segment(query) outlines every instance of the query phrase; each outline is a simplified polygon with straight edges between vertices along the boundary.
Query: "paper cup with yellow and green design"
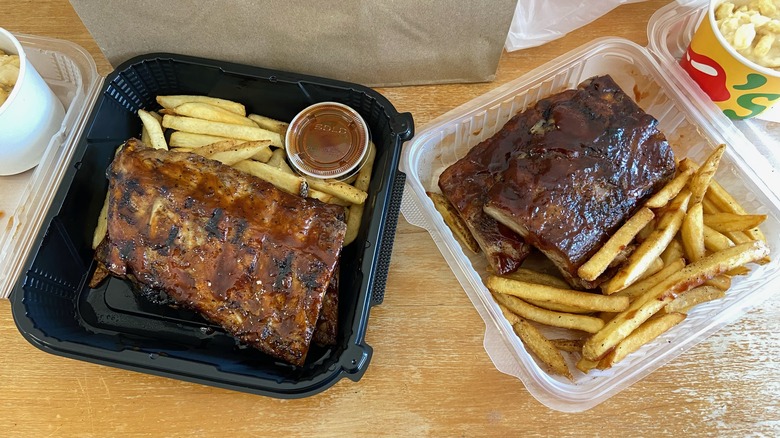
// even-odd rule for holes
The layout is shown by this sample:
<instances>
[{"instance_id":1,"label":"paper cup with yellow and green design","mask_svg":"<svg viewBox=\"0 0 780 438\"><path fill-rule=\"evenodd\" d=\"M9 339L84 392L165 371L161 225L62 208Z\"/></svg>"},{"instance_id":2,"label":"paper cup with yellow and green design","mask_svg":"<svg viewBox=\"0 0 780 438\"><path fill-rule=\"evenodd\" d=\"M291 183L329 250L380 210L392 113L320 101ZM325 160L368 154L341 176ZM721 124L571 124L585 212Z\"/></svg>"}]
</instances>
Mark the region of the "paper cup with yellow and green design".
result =
<instances>
[{"instance_id":1,"label":"paper cup with yellow and green design","mask_svg":"<svg viewBox=\"0 0 780 438\"><path fill-rule=\"evenodd\" d=\"M696 31L686 52L679 63L729 118L738 120L754 117L780 102L780 7L771 0L752 1L752 8L764 7L746 19L743 12L736 21L726 14L730 11L737 15L739 7L749 2L712 0L706 15ZM725 38L721 30L726 33Z\"/></svg>"}]
</instances>

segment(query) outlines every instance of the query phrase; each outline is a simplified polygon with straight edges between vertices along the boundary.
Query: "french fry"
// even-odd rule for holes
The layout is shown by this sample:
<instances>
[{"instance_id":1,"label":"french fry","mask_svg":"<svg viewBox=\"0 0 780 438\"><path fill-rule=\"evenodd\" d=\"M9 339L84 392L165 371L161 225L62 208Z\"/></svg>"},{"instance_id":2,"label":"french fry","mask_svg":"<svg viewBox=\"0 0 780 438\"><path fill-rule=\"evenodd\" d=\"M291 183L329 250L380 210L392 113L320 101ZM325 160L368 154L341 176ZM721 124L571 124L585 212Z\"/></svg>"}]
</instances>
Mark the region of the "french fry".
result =
<instances>
[{"instance_id":1,"label":"french fry","mask_svg":"<svg viewBox=\"0 0 780 438\"><path fill-rule=\"evenodd\" d=\"M515 280L533 283L566 289L570 287L566 281L558 277L540 272L530 269L522 267L511 273L502 276L508 278ZM592 313L593 311L589 309L585 309L578 307L540 300L526 299L528 303L545 309L569 313Z\"/></svg>"},{"instance_id":2,"label":"french fry","mask_svg":"<svg viewBox=\"0 0 780 438\"><path fill-rule=\"evenodd\" d=\"M151 146L151 140L147 129L144 125L144 127L142 127L141 138L141 142L146 145Z\"/></svg>"},{"instance_id":3,"label":"french fry","mask_svg":"<svg viewBox=\"0 0 780 438\"><path fill-rule=\"evenodd\" d=\"M526 319L550 326L584 331L590 333L598 332L605 324L601 319L590 316L551 311L534 306L516 297L499 293L492 293L497 303L503 305L514 313Z\"/></svg>"},{"instance_id":4,"label":"french fry","mask_svg":"<svg viewBox=\"0 0 780 438\"><path fill-rule=\"evenodd\" d=\"M503 315L511 325L513 325L518 322L519 322L520 318L520 317L505 306L499 303L498 304L498 305L501 310Z\"/></svg>"},{"instance_id":5,"label":"french fry","mask_svg":"<svg viewBox=\"0 0 780 438\"><path fill-rule=\"evenodd\" d=\"M583 341L580 339L550 339L550 342L558 349L562 351L571 352L581 352L582 345Z\"/></svg>"},{"instance_id":6,"label":"french fry","mask_svg":"<svg viewBox=\"0 0 780 438\"><path fill-rule=\"evenodd\" d=\"M533 305L544 309L549 310L560 312L576 314L590 314L594 312L589 309L584 309L579 307L548 301L528 299L523 300Z\"/></svg>"},{"instance_id":7,"label":"french fry","mask_svg":"<svg viewBox=\"0 0 780 438\"><path fill-rule=\"evenodd\" d=\"M720 232L746 231L758 227L766 219L766 215L747 215L731 213L717 213L704 215L703 220L704 224L713 229Z\"/></svg>"},{"instance_id":8,"label":"french fry","mask_svg":"<svg viewBox=\"0 0 780 438\"><path fill-rule=\"evenodd\" d=\"M174 108L174 112L178 115L224 123L235 124L254 127L258 127L256 123L250 119L228 110L211 104L199 102L186 102Z\"/></svg>"},{"instance_id":9,"label":"french fry","mask_svg":"<svg viewBox=\"0 0 780 438\"><path fill-rule=\"evenodd\" d=\"M661 270L655 274L635 283L628 287L614 294L620 296L625 296L632 300L639 296L643 295L646 291L653 287L676 272L682 269L685 265L685 261L682 257L670 262Z\"/></svg>"},{"instance_id":10,"label":"french fry","mask_svg":"<svg viewBox=\"0 0 780 438\"><path fill-rule=\"evenodd\" d=\"M641 243L645 241L652 233L656 229L658 222L658 217L656 216L647 224L640 230L635 239L636 243Z\"/></svg>"},{"instance_id":11,"label":"french fry","mask_svg":"<svg viewBox=\"0 0 780 438\"><path fill-rule=\"evenodd\" d=\"M215 143L191 150L193 153L231 165L244 160L260 156L267 160L272 154L269 141L253 141L231 140L226 140L221 142Z\"/></svg>"},{"instance_id":12,"label":"french fry","mask_svg":"<svg viewBox=\"0 0 780 438\"><path fill-rule=\"evenodd\" d=\"M713 214L721 212L713 202L710 195L705 192L705 196L702 201L703 211L704 214ZM711 185L716 181L712 181ZM709 190L708 188L708 192L710 192Z\"/></svg>"},{"instance_id":13,"label":"french fry","mask_svg":"<svg viewBox=\"0 0 780 438\"><path fill-rule=\"evenodd\" d=\"M726 275L730 277L741 275L747 275L750 271L750 269L745 266L739 266L727 272Z\"/></svg>"},{"instance_id":14,"label":"french fry","mask_svg":"<svg viewBox=\"0 0 780 438\"><path fill-rule=\"evenodd\" d=\"M150 146L156 149L162 149L167 150L168 148L161 126L157 119L148 112L140 108L137 112L142 122L144 128L147 130L149 138L149 146Z\"/></svg>"},{"instance_id":15,"label":"french fry","mask_svg":"<svg viewBox=\"0 0 780 438\"><path fill-rule=\"evenodd\" d=\"M358 176L358 174L354 174L350 176L349 176L345 179L339 180L347 184L355 185L354 184Z\"/></svg>"},{"instance_id":16,"label":"french fry","mask_svg":"<svg viewBox=\"0 0 780 438\"><path fill-rule=\"evenodd\" d=\"M270 157L271 153L267 142L246 142L236 146L235 148L228 150L215 152L207 156L209 158L221 162L227 165L231 165L243 160L251 158L255 159L258 155ZM261 152L265 150L265 154Z\"/></svg>"},{"instance_id":17,"label":"french fry","mask_svg":"<svg viewBox=\"0 0 780 438\"><path fill-rule=\"evenodd\" d=\"M578 275L583 279L589 281L593 281L604 272L625 247L630 244L642 228L644 228L655 216L653 212L647 208L643 208L639 210L620 227L596 253L585 263L578 270Z\"/></svg>"},{"instance_id":18,"label":"french fry","mask_svg":"<svg viewBox=\"0 0 780 438\"><path fill-rule=\"evenodd\" d=\"M725 144L721 144L711 153L699 169L694 173L689 182L689 188L691 192L691 203L693 204L701 202L719 165L722 156L725 150Z\"/></svg>"},{"instance_id":19,"label":"french fry","mask_svg":"<svg viewBox=\"0 0 780 438\"><path fill-rule=\"evenodd\" d=\"M162 122L162 126L166 128L193 133L238 139L251 141L260 140L270 140L273 145L281 147L283 144L280 134L255 127L216 122L188 117L169 115L164 115Z\"/></svg>"},{"instance_id":20,"label":"french fry","mask_svg":"<svg viewBox=\"0 0 780 438\"><path fill-rule=\"evenodd\" d=\"M212 105L217 106L242 116L246 115L245 105L228 100L199 95L161 95L156 97L157 102L163 107L169 109L173 109L185 103L191 102L206 103Z\"/></svg>"},{"instance_id":21,"label":"french fry","mask_svg":"<svg viewBox=\"0 0 780 438\"><path fill-rule=\"evenodd\" d=\"M266 163L270 165L279 168L284 161L285 163L285 152L282 148L277 148L272 151L272 155Z\"/></svg>"},{"instance_id":22,"label":"french fry","mask_svg":"<svg viewBox=\"0 0 780 438\"><path fill-rule=\"evenodd\" d=\"M665 267L663 260L659 256L652 260L648 267L636 281L641 281L655 274Z\"/></svg>"},{"instance_id":23,"label":"french fry","mask_svg":"<svg viewBox=\"0 0 780 438\"><path fill-rule=\"evenodd\" d=\"M660 255L678 232L686 212L687 205L691 194L688 190L683 190L669 205L668 209L661 216L657 227L651 234L629 257L627 261L618 271L602 288L603 293L609 295L625 288L634 283L647 269L656 257Z\"/></svg>"},{"instance_id":24,"label":"french fry","mask_svg":"<svg viewBox=\"0 0 780 438\"><path fill-rule=\"evenodd\" d=\"M695 203L690 207L683 220L680 231L683 246L686 256L689 261L696 261L704 257L706 251L704 239L703 214L701 203Z\"/></svg>"},{"instance_id":25,"label":"french fry","mask_svg":"<svg viewBox=\"0 0 780 438\"><path fill-rule=\"evenodd\" d=\"M232 139L225 140L202 146L197 148L193 148L193 153L206 157L215 153L231 150L243 144L248 142L244 140ZM268 145L267 141L264 145Z\"/></svg>"},{"instance_id":26,"label":"french fry","mask_svg":"<svg viewBox=\"0 0 780 438\"><path fill-rule=\"evenodd\" d=\"M196 134L182 131L175 131L170 134L169 145L172 147L179 147L196 148L227 140L231 140L230 138L200 134Z\"/></svg>"},{"instance_id":27,"label":"french fry","mask_svg":"<svg viewBox=\"0 0 780 438\"><path fill-rule=\"evenodd\" d=\"M368 156L362 168L358 171L358 175L354 183L355 188L364 192L368 191L370 184L373 166L376 156L376 148L373 142L369 142L369 147ZM364 203L351 205L348 211L347 226L347 230L345 238L345 246L354 241L357 236L360 226L364 209Z\"/></svg>"},{"instance_id":28,"label":"french fry","mask_svg":"<svg viewBox=\"0 0 780 438\"><path fill-rule=\"evenodd\" d=\"M695 170L687 166L687 168L681 169L677 175L649 199L645 203L644 207L649 208L660 208L666 205L679 194L688 182Z\"/></svg>"},{"instance_id":29,"label":"french fry","mask_svg":"<svg viewBox=\"0 0 780 438\"><path fill-rule=\"evenodd\" d=\"M267 147L258 149L256 153L250 158L254 160L265 163L271 158L272 153L272 149ZM277 167L281 170L283 170L282 166ZM287 173L293 173L292 171Z\"/></svg>"},{"instance_id":30,"label":"french fry","mask_svg":"<svg viewBox=\"0 0 780 438\"><path fill-rule=\"evenodd\" d=\"M89 281L88 286L92 289L97 289L104 280L111 275L111 272L107 269L103 263L97 263L95 270L92 275Z\"/></svg>"},{"instance_id":31,"label":"french fry","mask_svg":"<svg viewBox=\"0 0 780 438\"><path fill-rule=\"evenodd\" d=\"M108 228L107 220L109 197L109 192L107 191L101 210L99 214L95 230L93 236L92 248L95 249L100 244L107 234ZM120 153L124 146L124 143L116 148L114 155L115 158Z\"/></svg>"},{"instance_id":32,"label":"french fry","mask_svg":"<svg viewBox=\"0 0 780 438\"><path fill-rule=\"evenodd\" d=\"M305 177L310 187L316 190L333 195L352 204L363 204L367 197L367 192L356 187L336 180L326 179L328 180L309 177Z\"/></svg>"},{"instance_id":33,"label":"french fry","mask_svg":"<svg viewBox=\"0 0 780 438\"><path fill-rule=\"evenodd\" d=\"M753 240L747 233L739 231L733 231L729 232L722 233L727 237L736 244L745 243Z\"/></svg>"},{"instance_id":34,"label":"french fry","mask_svg":"<svg viewBox=\"0 0 780 438\"><path fill-rule=\"evenodd\" d=\"M335 204L340 205L341 200L337 198L332 195L317 191L312 189L308 189L307 192L306 197L311 197L309 198L317 199L325 203ZM345 220L347 220L349 211L346 208L345 213Z\"/></svg>"},{"instance_id":35,"label":"french fry","mask_svg":"<svg viewBox=\"0 0 780 438\"><path fill-rule=\"evenodd\" d=\"M270 131L279 133L283 137L285 136L289 123L284 122L277 120L264 116L256 114L249 114L247 117L255 123L259 127Z\"/></svg>"},{"instance_id":36,"label":"french fry","mask_svg":"<svg viewBox=\"0 0 780 438\"><path fill-rule=\"evenodd\" d=\"M515 296L519 298L546 301L573 306L594 311L619 312L625 310L629 304L628 298L620 296L608 296L559 288L514 280L507 278L492 275L486 280L486 285L491 291Z\"/></svg>"},{"instance_id":37,"label":"french fry","mask_svg":"<svg viewBox=\"0 0 780 438\"><path fill-rule=\"evenodd\" d=\"M553 371L558 374L568 375L571 380L571 374L560 353L553 354L547 345L547 343L557 350L562 350L566 348L576 348L576 341L572 341L560 339L552 340L548 340L537 329L503 305L498 305L502 313L524 345ZM529 338L529 332L533 332L533 338ZM516 327L519 323L522 327ZM526 323L530 328L525 327Z\"/></svg>"},{"instance_id":38,"label":"french fry","mask_svg":"<svg viewBox=\"0 0 780 438\"><path fill-rule=\"evenodd\" d=\"M669 285L670 281L668 280L657 285L635 300L627 310L616 315L609 322L605 324L604 328L586 340L583 346L583 356L589 360L599 361L641 324L663 307L674 298L673 294L667 292L666 286L670 287L674 284Z\"/></svg>"},{"instance_id":39,"label":"french fry","mask_svg":"<svg viewBox=\"0 0 780 438\"><path fill-rule=\"evenodd\" d=\"M432 201L436 209L441 215L445 223L459 242L468 249L475 253L480 253L480 248L467 226L455 209L443 195L435 192L427 192L427 194Z\"/></svg>"},{"instance_id":40,"label":"french fry","mask_svg":"<svg viewBox=\"0 0 780 438\"><path fill-rule=\"evenodd\" d=\"M661 258L665 266L667 266L672 263L684 256L684 249L682 244L678 238L674 238L669 244L665 250L661 254Z\"/></svg>"},{"instance_id":41,"label":"french fry","mask_svg":"<svg viewBox=\"0 0 780 438\"><path fill-rule=\"evenodd\" d=\"M143 125L142 128L141 138L141 142L146 145L152 147L152 140L149 131L145 125ZM147 113L156 119L159 124L161 122L162 116L154 111L152 111Z\"/></svg>"},{"instance_id":42,"label":"french fry","mask_svg":"<svg viewBox=\"0 0 780 438\"><path fill-rule=\"evenodd\" d=\"M638 350L642 346L650 342L676 325L683 321L687 316L683 313L669 313L657 316L650 319L642 324L616 346L616 348L599 364L607 368L610 367L624 359L627 355Z\"/></svg>"},{"instance_id":43,"label":"french fry","mask_svg":"<svg viewBox=\"0 0 780 438\"><path fill-rule=\"evenodd\" d=\"M706 250L715 251L719 251L735 245L734 242L727 237L723 234L705 225L703 227L703 237Z\"/></svg>"},{"instance_id":44,"label":"french fry","mask_svg":"<svg viewBox=\"0 0 780 438\"><path fill-rule=\"evenodd\" d=\"M561 288L570 288L569 284L561 278L534 270L522 267L521 267L513 272L502 276L508 278L515 280L532 283Z\"/></svg>"},{"instance_id":45,"label":"french fry","mask_svg":"<svg viewBox=\"0 0 780 438\"><path fill-rule=\"evenodd\" d=\"M365 162L356 176L355 182L353 184L358 190L367 191L370 185L373 165L377 152L376 147L373 141L369 141L369 145L368 155Z\"/></svg>"},{"instance_id":46,"label":"french fry","mask_svg":"<svg viewBox=\"0 0 780 438\"><path fill-rule=\"evenodd\" d=\"M96 249L106 236L108 230L107 221L109 194L107 191L103 205L99 214L97 224L93 236L92 249Z\"/></svg>"},{"instance_id":47,"label":"french fry","mask_svg":"<svg viewBox=\"0 0 780 438\"><path fill-rule=\"evenodd\" d=\"M597 361L593 361L589 360L584 357L581 357L575 366L579 370L584 373L587 373L594 369L598 368L599 362Z\"/></svg>"},{"instance_id":48,"label":"french fry","mask_svg":"<svg viewBox=\"0 0 780 438\"><path fill-rule=\"evenodd\" d=\"M725 291L716 287L707 285L703 285L689 290L680 294L666 306L662 309L666 313L673 313L677 312L682 313L686 313L693 307L702 303L722 298L725 296Z\"/></svg>"},{"instance_id":49,"label":"french fry","mask_svg":"<svg viewBox=\"0 0 780 438\"><path fill-rule=\"evenodd\" d=\"M295 173L290 167L287 163L285 158L286 154L284 149L278 148L272 151L272 155L267 162L268 164L278 168L286 173L295 174Z\"/></svg>"},{"instance_id":50,"label":"french fry","mask_svg":"<svg viewBox=\"0 0 780 438\"><path fill-rule=\"evenodd\" d=\"M718 275L709 279L704 282L705 285L709 285L720 289L724 291L728 290L731 286L731 278L726 275ZM731 270L739 268L738 265Z\"/></svg>"},{"instance_id":51,"label":"french fry","mask_svg":"<svg viewBox=\"0 0 780 438\"><path fill-rule=\"evenodd\" d=\"M599 312L596 316L604 322L605 324L612 320L618 313L619 312Z\"/></svg>"},{"instance_id":52,"label":"french fry","mask_svg":"<svg viewBox=\"0 0 780 438\"><path fill-rule=\"evenodd\" d=\"M632 302L628 309L617 315L598 332L586 340L583 346L583 354L587 359L596 361L602 358L640 325L672 300L676 294L697 286L709 279L742 265L759 260L769 254L769 248L761 241L753 241L710 254L699 260L688 265L665 279Z\"/></svg>"},{"instance_id":53,"label":"french fry","mask_svg":"<svg viewBox=\"0 0 780 438\"><path fill-rule=\"evenodd\" d=\"M552 373L565 376L570 379L573 378L559 350L546 338L541 333L536 327L521 318L518 322L513 325L513 329L526 347L549 368Z\"/></svg>"},{"instance_id":54,"label":"french fry","mask_svg":"<svg viewBox=\"0 0 780 438\"><path fill-rule=\"evenodd\" d=\"M301 177L286 173L272 166L252 160L245 160L234 164L232 167L260 178L269 182L278 188L289 193L302 196L302 192L308 192L308 187L305 180Z\"/></svg>"}]
</instances>

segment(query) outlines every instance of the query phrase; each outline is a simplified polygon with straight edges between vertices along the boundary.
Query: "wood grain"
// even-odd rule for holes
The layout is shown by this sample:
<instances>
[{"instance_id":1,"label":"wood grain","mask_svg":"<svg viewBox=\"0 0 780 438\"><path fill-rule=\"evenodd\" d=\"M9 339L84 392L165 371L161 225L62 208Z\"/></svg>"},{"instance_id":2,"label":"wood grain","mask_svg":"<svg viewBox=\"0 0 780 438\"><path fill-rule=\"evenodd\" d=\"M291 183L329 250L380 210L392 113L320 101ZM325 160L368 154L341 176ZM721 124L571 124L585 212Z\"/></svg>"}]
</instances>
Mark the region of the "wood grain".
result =
<instances>
[{"instance_id":1,"label":"wood grain","mask_svg":"<svg viewBox=\"0 0 780 438\"><path fill-rule=\"evenodd\" d=\"M373 361L360 382L342 381L324 393L302 400L277 400L90 364L45 353L25 342L12 321L9 302L0 300L0 435L8 437L196 436L334 436L357 435L425 436L686 436L780 436L780 300L777 296L644 379L584 414L565 414L548 409L530 396L519 380L496 371L483 347L484 325L428 234L400 219L384 304L372 309L366 340L374 349ZM412 111L418 129L434 118L596 37L621 36L645 46L647 20L665 1L654 0L620 7L587 27L541 47L503 55L495 83L440 85L380 89L400 111ZM95 58L101 75L112 70L66 0L24 1L0 0L0 25L12 31L63 38L82 44Z\"/></svg>"}]
</instances>

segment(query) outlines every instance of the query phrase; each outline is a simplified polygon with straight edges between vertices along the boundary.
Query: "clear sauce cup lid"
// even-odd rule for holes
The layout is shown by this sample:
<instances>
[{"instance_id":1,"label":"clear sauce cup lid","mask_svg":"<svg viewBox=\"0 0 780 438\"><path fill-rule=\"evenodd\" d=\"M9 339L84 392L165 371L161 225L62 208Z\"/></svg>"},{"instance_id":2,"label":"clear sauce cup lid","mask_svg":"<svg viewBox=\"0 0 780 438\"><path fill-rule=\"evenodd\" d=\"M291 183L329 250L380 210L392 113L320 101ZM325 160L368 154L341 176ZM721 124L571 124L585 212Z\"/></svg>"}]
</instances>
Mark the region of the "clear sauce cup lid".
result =
<instances>
[{"instance_id":1,"label":"clear sauce cup lid","mask_svg":"<svg viewBox=\"0 0 780 438\"><path fill-rule=\"evenodd\" d=\"M286 151L289 162L299 173L318 178L330 178L334 179L347 178L359 170L368 155L369 131L367 125L361 116L349 106L334 102L323 102L309 106L298 113L290 124L285 137Z\"/></svg>"}]
</instances>

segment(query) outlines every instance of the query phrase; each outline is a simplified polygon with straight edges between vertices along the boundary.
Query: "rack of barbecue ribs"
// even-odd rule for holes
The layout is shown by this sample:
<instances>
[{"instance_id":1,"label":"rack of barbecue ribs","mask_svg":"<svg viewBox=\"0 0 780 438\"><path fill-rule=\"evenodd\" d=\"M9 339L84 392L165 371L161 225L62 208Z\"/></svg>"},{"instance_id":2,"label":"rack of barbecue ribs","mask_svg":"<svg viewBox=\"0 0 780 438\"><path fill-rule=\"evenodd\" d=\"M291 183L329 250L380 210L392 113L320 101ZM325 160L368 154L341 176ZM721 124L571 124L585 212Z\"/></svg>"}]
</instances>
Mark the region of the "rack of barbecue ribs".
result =
<instances>
[{"instance_id":1,"label":"rack of barbecue ribs","mask_svg":"<svg viewBox=\"0 0 780 438\"><path fill-rule=\"evenodd\" d=\"M96 251L96 260L113 275L130 280L142 294L158 299L162 297L175 305L196 311L206 319L221 326L237 339L270 355L296 365L304 364L320 312L325 291L332 278L341 250L346 229L343 208L283 192L267 182L217 162L196 155L148 148L136 140L130 140L122 148L107 171L109 181L108 234Z\"/></svg>"},{"instance_id":2,"label":"rack of barbecue ribs","mask_svg":"<svg viewBox=\"0 0 780 438\"><path fill-rule=\"evenodd\" d=\"M594 289L602 280L585 281L578 277L577 270L636 209L641 202L673 177L675 170L674 154L663 133L657 129L657 120L645 112L607 75L583 81L577 89L567 90L543 99L511 119L497 134L477 145L464 157L444 171L438 182L442 192L455 207L488 257L492 271L502 274L521 264L530 246L539 249L556 265L566 280L575 288Z\"/></svg>"}]
</instances>

